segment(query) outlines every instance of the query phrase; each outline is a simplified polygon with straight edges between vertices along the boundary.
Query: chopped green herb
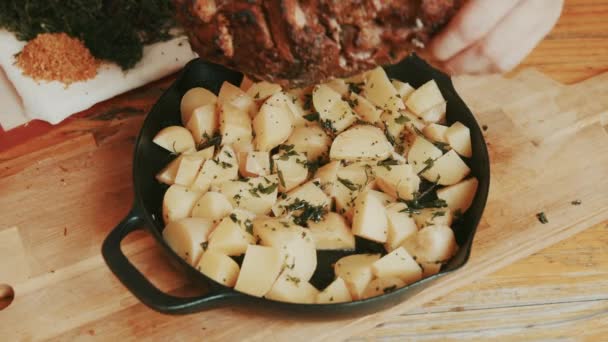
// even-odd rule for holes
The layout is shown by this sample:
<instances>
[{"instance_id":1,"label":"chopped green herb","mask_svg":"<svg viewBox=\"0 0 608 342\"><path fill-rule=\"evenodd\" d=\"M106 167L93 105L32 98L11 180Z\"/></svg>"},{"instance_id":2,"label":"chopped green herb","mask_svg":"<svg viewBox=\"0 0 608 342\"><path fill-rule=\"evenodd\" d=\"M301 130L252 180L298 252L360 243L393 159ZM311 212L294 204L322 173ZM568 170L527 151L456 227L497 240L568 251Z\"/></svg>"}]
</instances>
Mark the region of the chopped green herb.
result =
<instances>
[{"instance_id":1,"label":"chopped green herb","mask_svg":"<svg viewBox=\"0 0 608 342\"><path fill-rule=\"evenodd\" d=\"M401 115L395 119L395 122L398 124L404 124L412 120L409 119L409 118L404 115Z\"/></svg>"},{"instance_id":2,"label":"chopped green herb","mask_svg":"<svg viewBox=\"0 0 608 342\"><path fill-rule=\"evenodd\" d=\"M424 161L425 166L419 173L418 171L418 175L422 174L428 170L433 167L434 163L434 160L432 158L428 158L428 159Z\"/></svg>"},{"instance_id":3,"label":"chopped green herb","mask_svg":"<svg viewBox=\"0 0 608 342\"><path fill-rule=\"evenodd\" d=\"M304 110L308 110L312 109L312 95L310 94L306 94L305 96L304 94L304 99L303 108Z\"/></svg>"},{"instance_id":4,"label":"chopped green herb","mask_svg":"<svg viewBox=\"0 0 608 342\"><path fill-rule=\"evenodd\" d=\"M390 171L391 169L390 165L391 166L399 165L399 161L392 158L388 158L388 159L381 161L377 162L377 166L382 166L386 168L386 169Z\"/></svg>"},{"instance_id":5,"label":"chopped green herb","mask_svg":"<svg viewBox=\"0 0 608 342\"><path fill-rule=\"evenodd\" d=\"M256 100L260 98L260 93L258 92L256 92L255 96L254 94L254 99L256 99Z\"/></svg>"},{"instance_id":6,"label":"chopped green herb","mask_svg":"<svg viewBox=\"0 0 608 342\"><path fill-rule=\"evenodd\" d=\"M394 136L388 131L388 128L385 128L384 133L386 137L390 144L394 146L396 145L396 141Z\"/></svg>"},{"instance_id":7,"label":"chopped green herb","mask_svg":"<svg viewBox=\"0 0 608 342\"><path fill-rule=\"evenodd\" d=\"M253 234L253 225L251 220L250 219L246 219L244 222L245 229L247 233L252 234Z\"/></svg>"},{"instance_id":8,"label":"chopped green herb","mask_svg":"<svg viewBox=\"0 0 608 342\"><path fill-rule=\"evenodd\" d=\"M230 219L235 223L240 223L235 213L233 213L229 215Z\"/></svg>"},{"instance_id":9,"label":"chopped green herb","mask_svg":"<svg viewBox=\"0 0 608 342\"><path fill-rule=\"evenodd\" d=\"M391 286L387 287L383 289L383 291L385 294L388 293L395 291L397 288L396 284Z\"/></svg>"},{"instance_id":10,"label":"chopped green herb","mask_svg":"<svg viewBox=\"0 0 608 342\"><path fill-rule=\"evenodd\" d=\"M432 143L438 148L444 152L449 150L450 149L450 145L447 143L439 142L437 141Z\"/></svg>"},{"instance_id":11,"label":"chopped green herb","mask_svg":"<svg viewBox=\"0 0 608 342\"><path fill-rule=\"evenodd\" d=\"M206 241L201 243L200 244L200 245L204 252L205 251L206 251L208 247L208 243L210 242Z\"/></svg>"},{"instance_id":12,"label":"chopped green herb","mask_svg":"<svg viewBox=\"0 0 608 342\"><path fill-rule=\"evenodd\" d=\"M353 108L358 106L358 99L356 98L354 99L347 99L346 101L352 109Z\"/></svg>"},{"instance_id":13,"label":"chopped green herb","mask_svg":"<svg viewBox=\"0 0 608 342\"><path fill-rule=\"evenodd\" d=\"M224 154L230 158L232 158L233 157L231 153L230 152L225 150L224 153Z\"/></svg>"},{"instance_id":14,"label":"chopped green herb","mask_svg":"<svg viewBox=\"0 0 608 342\"><path fill-rule=\"evenodd\" d=\"M325 207L320 205L315 207L306 201L296 198L293 202L284 208L289 212L293 212L300 211L299 215L293 215L292 217L295 224L306 227L309 220L316 222L320 222L323 218L327 211Z\"/></svg>"},{"instance_id":15,"label":"chopped green herb","mask_svg":"<svg viewBox=\"0 0 608 342\"><path fill-rule=\"evenodd\" d=\"M202 150L212 146L216 146L214 147L217 148L221 145L222 137L219 133L215 133L213 136L209 136L206 132L203 135L203 140L201 140L201 142L197 147L198 150Z\"/></svg>"},{"instance_id":16,"label":"chopped green herb","mask_svg":"<svg viewBox=\"0 0 608 342\"><path fill-rule=\"evenodd\" d=\"M363 81L359 83L347 83L350 91L357 94L360 94L364 85Z\"/></svg>"},{"instance_id":17,"label":"chopped green herb","mask_svg":"<svg viewBox=\"0 0 608 342\"><path fill-rule=\"evenodd\" d=\"M435 219L436 217L440 217L445 216L446 212L444 211L434 211L430 219L431 221Z\"/></svg>"},{"instance_id":18,"label":"chopped green herb","mask_svg":"<svg viewBox=\"0 0 608 342\"><path fill-rule=\"evenodd\" d=\"M320 113L315 112L313 113L307 114L303 116L306 120L311 122L316 121L318 121L320 117L319 114Z\"/></svg>"},{"instance_id":19,"label":"chopped green herb","mask_svg":"<svg viewBox=\"0 0 608 342\"><path fill-rule=\"evenodd\" d=\"M293 276L287 275L286 278L287 282L288 281L294 282L296 285L299 285L300 281L301 281L300 278Z\"/></svg>"},{"instance_id":20,"label":"chopped green herb","mask_svg":"<svg viewBox=\"0 0 608 342\"><path fill-rule=\"evenodd\" d=\"M543 224L545 224L549 222L547 218L545 213L544 212L540 212L536 214L537 219Z\"/></svg>"},{"instance_id":21,"label":"chopped green herb","mask_svg":"<svg viewBox=\"0 0 608 342\"><path fill-rule=\"evenodd\" d=\"M283 174L281 170L278 170L278 176L280 184L284 189L286 186L285 180L284 179Z\"/></svg>"},{"instance_id":22,"label":"chopped green herb","mask_svg":"<svg viewBox=\"0 0 608 342\"><path fill-rule=\"evenodd\" d=\"M337 177L337 180L350 190L352 191L356 191L359 190L360 187L352 182L351 180L346 179L339 177Z\"/></svg>"},{"instance_id":23,"label":"chopped green herb","mask_svg":"<svg viewBox=\"0 0 608 342\"><path fill-rule=\"evenodd\" d=\"M332 134L335 134L337 131L333 125L333 122L330 120L320 120L320 123L322 127L323 128L328 132Z\"/></svg>"}]
</instances>

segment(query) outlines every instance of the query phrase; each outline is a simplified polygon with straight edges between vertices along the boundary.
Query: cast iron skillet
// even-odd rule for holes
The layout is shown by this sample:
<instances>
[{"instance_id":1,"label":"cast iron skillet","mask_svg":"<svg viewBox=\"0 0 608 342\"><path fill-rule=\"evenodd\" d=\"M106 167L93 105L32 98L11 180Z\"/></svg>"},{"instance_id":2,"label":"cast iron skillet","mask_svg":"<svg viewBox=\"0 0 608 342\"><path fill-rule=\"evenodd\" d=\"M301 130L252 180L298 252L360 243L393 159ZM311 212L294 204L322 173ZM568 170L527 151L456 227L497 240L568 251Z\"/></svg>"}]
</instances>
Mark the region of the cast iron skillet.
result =
<instances>
[{"instance_id":1,"label":"cast iron skillet","mask_svg":"<svg viewBox=\"0 0 608 342\"><path fill-rule=\"evenodd\" d=\"M472 174L479 179L479 186L473 204L455 229L456 238L460 248L456 255L436 275L392 292L374 298L346 303L330 304L290 304L259 298L236 292L209 279L189 265L175 254L164 241L161 234L163 227L161 206L165 187L157 182L154 176L172 158L167 151L151 142L155 134L168 125L180 125L180 98L191 87L204 87L217 93L224 80L239 85L242 78L242 74L197 59L188 63L176 81L160 98L146 118L136 143L133 163L134 205L127 217L114 228L103 243L102 254L109 267L125 286L141 301L153 309L164 313L175 314L191 313L229 304L253 303L258 308L269 308L291 313L310 313L317 317L325 315L359 315L383 309L397 304L427 287L438 278L463 266L468 260L474 235L486 203L490 179L489 160L485 142L481 131L471 112L456 93L448 76L433 68L416 56L410 56L398 64L386 68L389 77L411 83L416 88L431 79L435 79L447 101L447 119L449 123L459 121L470 128L473 148L473 158L467 161L472 170ZM149 282L129 261L122 252L120 246L122 240L130 233L143 227L152 235L176 265L184 271L194 282L207 285L209 291L204 295L190 298L176 297L161 291ZM346 253L343 252L318 252L318 268L311 282L320 288L331 282L333 275L331 264ZM357 252L380 252L380 246L357 240Z\"/></svg>"}]
</instances>

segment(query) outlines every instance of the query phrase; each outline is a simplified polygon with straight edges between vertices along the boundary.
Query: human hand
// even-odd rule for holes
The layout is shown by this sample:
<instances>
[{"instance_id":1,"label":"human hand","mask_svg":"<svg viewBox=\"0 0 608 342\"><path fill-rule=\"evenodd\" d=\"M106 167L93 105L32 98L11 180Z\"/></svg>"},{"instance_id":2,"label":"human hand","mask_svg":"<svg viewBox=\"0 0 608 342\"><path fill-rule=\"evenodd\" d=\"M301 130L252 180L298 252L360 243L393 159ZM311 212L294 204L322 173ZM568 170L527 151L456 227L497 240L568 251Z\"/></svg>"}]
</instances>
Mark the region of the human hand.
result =
<instances>
[{"instance_id":1,"label":"human hand","mask_svg":"<svg viewBox=\"0 0 608 342\"><path fill-rule=\"evenodd\" d=\"M559 18L564 0L469 0L444 29L434 38L429 47L429 51L434 58L440 62L445 70L452 74L479 74L497 72L506 72L517 66L550 31Z\"/></svg>"}]
</instances>

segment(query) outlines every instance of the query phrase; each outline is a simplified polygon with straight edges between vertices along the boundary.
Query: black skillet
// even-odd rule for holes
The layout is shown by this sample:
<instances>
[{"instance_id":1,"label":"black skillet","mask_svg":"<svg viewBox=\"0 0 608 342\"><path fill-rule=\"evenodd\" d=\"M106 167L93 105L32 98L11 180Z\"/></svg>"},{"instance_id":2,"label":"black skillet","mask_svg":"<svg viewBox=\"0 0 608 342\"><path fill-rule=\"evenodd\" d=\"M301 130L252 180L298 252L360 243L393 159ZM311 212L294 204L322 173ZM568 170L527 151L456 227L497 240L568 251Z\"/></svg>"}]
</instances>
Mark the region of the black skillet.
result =
<instances>
[{"instance_id":1,"label":"black skillet","mask_svg":"<svg viewBox=\"0 0 608 342\"><path fill-rule=\"evenodd\" d=\"M188 63L175 82L160 98L146 118L136 143L133 163L134 205L127 217L114 228L103 243L102 254L109 267L125 286L142 302L153 309L164 313L175 314L191 313L221 306L245 303L291 313L311 313L316 316L323 315L359 315L376 311L395 305L426 288L437 279L463 266L468 261L474 236L487 200L490 179L489 160L485 142L480 128L471 112L457 94L448 76L433 68L416 56L411 56L397 64L385 68L391 78L409 82L415 88L432 79L436 80L447 103L447 123L459 121L470 128L473 148L473 158L466 161L480 182L472 205L454 229L457 241L460 247L456 255L435 275L395 291L373 298L346 303L330 304L296 304L284 303L242 294L218 284L204 276L176 255L164 241L161 234L163 227L161 209L163 195L166 188L155 180L155 175L172 158L167 151L154 144L152 140L156 133L166 126L180 125L180 99L187 90L194 87L203 87L217 93L224 80L239 86L242 74L214 64L207 63L197 59ZM145 227L176 265L195 283L207 286L209 290L205 295L187 298L177 297L160 291L130 263L121 250L121 242L129 233ZM311 282L321 289L333 279L332 263L346 253L340 252L318 252L318 268ZM378 246L357 240L357 253L378 251Z\"/></svg>"}]
</instances>

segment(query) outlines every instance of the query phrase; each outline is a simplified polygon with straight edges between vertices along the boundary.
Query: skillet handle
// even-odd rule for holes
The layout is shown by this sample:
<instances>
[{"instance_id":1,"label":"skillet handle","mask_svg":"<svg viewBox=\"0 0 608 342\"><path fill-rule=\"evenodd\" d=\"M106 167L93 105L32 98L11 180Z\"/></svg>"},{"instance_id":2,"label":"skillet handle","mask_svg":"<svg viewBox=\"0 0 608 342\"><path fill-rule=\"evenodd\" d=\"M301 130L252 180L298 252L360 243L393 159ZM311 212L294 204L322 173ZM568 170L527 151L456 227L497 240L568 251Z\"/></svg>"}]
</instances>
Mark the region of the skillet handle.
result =
<instances>
[{"instance_id":1,"label":"skillet handle","mask_svg":"<svg viewBox=\"0 0 608 342\"><path fill-rule=\"evenodd\" d=\"M111 270L127 289L144 304L157 311L168 314L185 314L212 308L223 305L232 300L242 298L242 295L234 291L229 291L217 293L210 293L202 296L185 298L186 297L176 297L163 292L157 288L130 262L121 250L121 241L132 232L142 228L144 220L135 207L130 212L110 233L104 241L102 247L102 254L105 261Z\"/></svg>"}]
</instances>

